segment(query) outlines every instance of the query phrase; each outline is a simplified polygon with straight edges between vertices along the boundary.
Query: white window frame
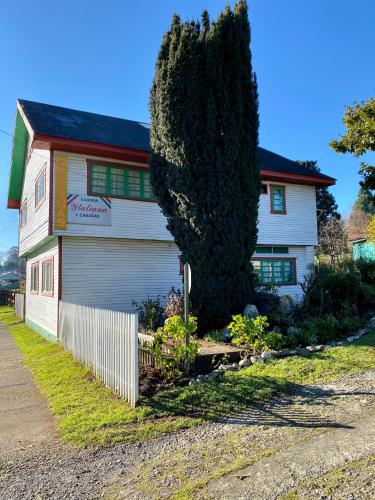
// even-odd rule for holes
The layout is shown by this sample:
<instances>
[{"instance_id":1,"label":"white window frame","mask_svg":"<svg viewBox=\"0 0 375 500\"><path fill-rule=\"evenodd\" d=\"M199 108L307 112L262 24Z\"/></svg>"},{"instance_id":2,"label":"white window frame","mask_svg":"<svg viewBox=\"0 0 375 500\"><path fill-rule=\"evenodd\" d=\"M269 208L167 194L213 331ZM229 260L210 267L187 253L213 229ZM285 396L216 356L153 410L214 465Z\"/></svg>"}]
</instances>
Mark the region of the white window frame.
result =
<instances>
[{"instance_id":1,"label":"white window frame","mask_svg":"<svg viewBox=\"0 0 375 500\"><path fill-rule=\"evenodd\" d=\"M30 292L33 294L39 294L39 262L35 262L31 264L30 279Z\"/></svg>"},{"instance_id":2,"label":"white window frame","mask_svg":"<svg viewBox=\"0 0 375 500\"><path fill-rule=\"evenodd\" d=\"M54 292L54 257L50 257L42 261L42 282L41 280L42 285L41 289L42 295L49 296L53 296Z\"/></svg>"},{"instance_id":3,"label":"white window frame","mask_svg":"<svg viewBox=\"0 0 375 500\"><path fill-rule=\"evenodd\" d=\"M37 209L42 203L45 200L46 196L46 164L45 164L39 173L35 181L35 208ZM41 193L39 192L39 188L41 188Z\"/></svg>"}]
</instances>

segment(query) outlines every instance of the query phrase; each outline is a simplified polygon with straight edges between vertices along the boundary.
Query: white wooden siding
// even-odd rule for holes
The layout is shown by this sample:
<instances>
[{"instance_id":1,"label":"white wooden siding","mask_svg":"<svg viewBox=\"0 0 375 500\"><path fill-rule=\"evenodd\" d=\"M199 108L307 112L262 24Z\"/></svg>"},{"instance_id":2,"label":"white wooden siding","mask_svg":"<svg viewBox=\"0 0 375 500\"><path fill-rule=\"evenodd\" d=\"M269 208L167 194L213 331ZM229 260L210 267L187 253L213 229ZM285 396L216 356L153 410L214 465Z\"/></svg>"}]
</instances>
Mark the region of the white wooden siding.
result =
<instances>
[{"instance_id":1,"label":"white wooden siding","mask_svg":"<svg viewBox=\"0 0 375 500\"><path fill-rule=\"evenodd\" d=\"M58 241L56 237L55 239L39 249L38 251L28 256L26 266L26 310L25 319L31 321L31 327L34 323L46 332L55 336L57 335L58 303L58 270L59 266L58 259ZM54 257L54 292L52 297L46 296L41 294L42 276L42 261L50 257ZM39 294L30 293L31 277L31 267L35 262L39 262Z\"/></svg>"},{"instance_id":2,"label":"white wooden siding","mask_svg":"<svg viewBox=\"0 0 375 500\"><path fill-rule=\"evenodd\" d=\"M179 250L173 242L166 242L111 239L101 238L76 238L62 237L62 301L70 303L134 313L133 300L139 301L148 297L154 298L160 295L164 296L170 291L171 287L182 288L182 281L179 272Z\"/></svg>"},{"instance_id":3,"label":"white wooden siding","mask_svg":"<svg viewBox=\"0 0 375 500\"><path fill-rule=\"evenodd\" d=\"M78 236L119 238L169 241L173 241L172 236L166 228L166 220L161 211L157 203L112 198L112 226L94 226L75 224L68 224L67 230L54 231L54 234L70 236ZM68 193L79 194L87 194L87 171L86 156L82 155L56 152L54 156L59 155L68 155ZM96 158L105 161L119 163L126 163L115 160ZM95 159L95 157L90 157L90 159Z\"/></svg>"},{"instance_id":4,"label":"white wooden siding","mask_svg":"<svg viewBox=\"0 0 375 500\"><path fill-rule=\"evenodd\" d=\"M262 258L270 258L277 259L278 257L283 258L296 258L297 285L283 285L278 287L278 291L279 295L290 295L294 300L299 301L303 298L303 292L300 283L304 282L304 278L310 273L310 267L314 260L314 247L294 247L289 247L289 254L254 254L253 259Z\"/></svg>"},{"instance_id":5,"label":"white wooden siding","mask_svg":"<svg viewBox=\"0 0 375 500\"><path fill-rule=\"evenodd\" d=\"M317 231L315 187L294 184L272 183L286 186L286 204L287 214L270 214L270 190L268 185L268 194L260 196L258 224L258 244L317 245ZM153 203L112 198L112 226L94 226L74 224L69 224L66 231L54 231L54 234L70 236L93 236L117 238L173 241L173 237L166 228L166 221L158 205ZM68 193L81 194L87 194L87 156L67 153L55 153L68 155ZM122 163L117 160L98 158L103 161Z\"/></svg>"},{"instance_id":6,"label":"white wooden siding","mask_svg":"<svg viewBox=\"0 0 375 500\"><path fill-rule=\"evenodd\" d=\"M272 183L282 185L286 187L286 214L270 214L270 188L268 182L268 187L267 194L260 195L258 223L258 244L269 245L300 245L313 246L317 245L317 228L316 201L315 186L309 186L292 184Z\"/></svg>"},{"instance_id":7,"label":"white wooden siding","mask_svg":"<svg viewBox=\"0 0 375 500\"><path fill-rule=\"evenodd\" d=\"M25 171L24 183L22 192L21 205L26 198L27 200L27 221L26 226L20 227L19 236L19 254L25 256L29 252L37 245L41 243L48 235L49 227L49 178L50 170L49 166L50 158L50 151L36 149L32 151L31 156L27 164ZM44 165L46 173L46 183L45 187L46 193L46 197L39 207L35 208L35 182Z\"/></svg>"}]
</instances>

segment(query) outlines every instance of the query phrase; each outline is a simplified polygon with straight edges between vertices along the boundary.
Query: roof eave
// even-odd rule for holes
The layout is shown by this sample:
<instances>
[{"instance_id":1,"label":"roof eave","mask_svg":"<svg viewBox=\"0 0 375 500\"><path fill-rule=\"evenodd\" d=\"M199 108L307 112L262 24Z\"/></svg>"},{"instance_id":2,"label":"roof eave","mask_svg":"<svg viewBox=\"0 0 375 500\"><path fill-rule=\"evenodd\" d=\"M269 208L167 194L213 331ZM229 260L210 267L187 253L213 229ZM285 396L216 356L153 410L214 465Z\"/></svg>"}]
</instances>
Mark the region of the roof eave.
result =
<instances>
[{"instance_id":1,"label":"roof eave","mask_svg":"<svg viewBox=\"0 0 375 500\"><path fill-rule=\"evenodd\" d=\"M300 174L294 174L282 172L278 172L273 170L261 169L261 178L265 180L269 180L279 182L285 182L294 184L311 185L317 187L326 187L331 186L336 184L336 179L329 177L323 177L311 176Z\"/></svg>"},{"instance_id":2,"label":"roof eave","mask_svg":"<svg viewBox=\"0 0 375 500\"><path fill-rule=\"evenodd\" d=\"M110 158L130 161L143 163L147 163L151 152L131 148L127 148L106 144L83 141L54 136L49 136L37 133L34 134L33 148L44 149L48 149L56 151L62 151Z\"/></svg>"}]
</instances>

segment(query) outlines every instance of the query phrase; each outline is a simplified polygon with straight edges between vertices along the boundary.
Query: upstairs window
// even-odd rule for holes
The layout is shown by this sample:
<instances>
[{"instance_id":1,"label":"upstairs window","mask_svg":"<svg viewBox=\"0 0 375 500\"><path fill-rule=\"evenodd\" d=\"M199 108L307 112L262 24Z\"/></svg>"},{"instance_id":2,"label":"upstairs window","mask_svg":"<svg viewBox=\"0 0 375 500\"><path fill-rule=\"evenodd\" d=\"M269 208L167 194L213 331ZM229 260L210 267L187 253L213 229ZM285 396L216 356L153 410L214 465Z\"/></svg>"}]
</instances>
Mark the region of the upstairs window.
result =
<instances>
[{"instance_id":1,"label":"upstairs window","mask_svg":"<svg viewBox=\"0 0 375 500\"><path fill-rule=\"evenodd\" d=\"M276 246L273 247L269 246L257 246L255 250L256 255L257 254L287 254L289 253L289 249L288 247Z\"/></svg>"},{"instance_id":2,"label":"upstairs window","mask_svg":"<svg viewBox=\"0 0 375 500\"><path fill-rule=\"evenodd\" d=\"M20 208L20 227L22 227L26 225L27 223L27 199L25 199L22 203L21 207Z\"/></svg>"},{"instance_id":3,"label":"upstairs window","mask_svg":"<svg viewBox=\"0 0 375 500\"><path fill-rule=\"evenodd\" d=\"M137 200L156 201L150 182L149 172L145 169L138 169L119 166L99 164L90 162L89 166L90 190L89 194L94 195Z\"/></svg>"},{"instance_id":4,"label":"upstairs window","mask_svg":"<svg viewBox=\"0 0 375 500\"><path fill-rule=\"evenodd\" d=\"M35 182L35 207L37 208L42 202L45 198L46 194L46 167L44 166L38 176Z\"/></svg>"},{"instance_id":5,"label":"upstairs window","mask_svg":"<svg viewBox=\"0 0 375 500\"><path fill-rule=\"evenodd\" d=\"M53 294L53 257L42 262L42 294L45 295L52 296Z\"/></svg>"},{"instance_id":6,"label":"upstairs window","mask_svg":"<svg viewBox=\"0 0 375 500\"><path fill-rule=\"evenodd\" d=\"M260 285L270 285L268 286L277 285L296 285L296 263L295 259L289 259L265 258L263 259L253 259L252 262L254 270L257 275L258 279Z\"/></svg>"},{"instance_id":7,"label":"upstairs window","mask_svg":"<svg viewBox=\"0 0 375 500\"><path fill-rule=\"evenodd\" d=\"M37 262L31 265L31 276L30 289L31 293L38 294L39 292L39 262Z\"/></svg>"},{"instance_id":8,"label":"upstairs window","mask_svg":"<svg viewBox=\"0 0 375 500\"><path fill-rule=\"evenodd\" d=\"M286 191L285 186L271 185L270 190L271 213L278 214L286 214Z\"/></svg>"}]
</instances>

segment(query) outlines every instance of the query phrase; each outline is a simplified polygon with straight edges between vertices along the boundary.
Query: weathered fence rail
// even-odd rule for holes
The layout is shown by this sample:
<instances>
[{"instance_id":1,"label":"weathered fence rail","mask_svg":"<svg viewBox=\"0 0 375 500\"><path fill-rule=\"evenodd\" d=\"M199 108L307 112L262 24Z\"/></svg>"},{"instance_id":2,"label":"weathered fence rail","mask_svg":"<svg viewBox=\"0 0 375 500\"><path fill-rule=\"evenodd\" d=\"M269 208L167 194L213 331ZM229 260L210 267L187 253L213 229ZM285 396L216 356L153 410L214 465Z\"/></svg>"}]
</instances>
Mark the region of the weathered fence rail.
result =
<instances>
[{"instance_id":1,"label":"weathered fence rail","mask_svg":"<svg viewBox=\"0 0 375 500\"><path fill-rule=\"evenodd\" d=\"M88 366L92 365L95 375L102 379L105 384L113 389L134 406L138 398L138 314L130 314L116 311L100 309L79 305L60 302L59 313L60 339L65 348L84 364Z\"/></svg>"},{"instance_id":2,"label":"weathered fence rail","mask_svg":"<svg viewBox=\"0 0 375 500\"><path fill-rule=\"evenodd\" d=\"M15 314L24 321L25 319L25 294L23 293L15 293L14 300L14 302Z\"/></svg>"}]
</instances>

